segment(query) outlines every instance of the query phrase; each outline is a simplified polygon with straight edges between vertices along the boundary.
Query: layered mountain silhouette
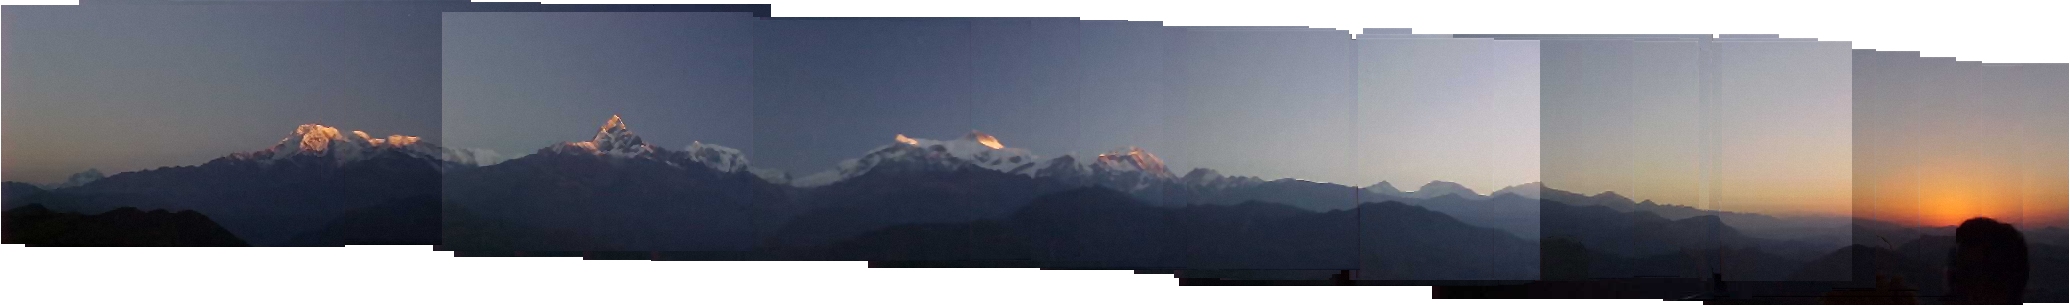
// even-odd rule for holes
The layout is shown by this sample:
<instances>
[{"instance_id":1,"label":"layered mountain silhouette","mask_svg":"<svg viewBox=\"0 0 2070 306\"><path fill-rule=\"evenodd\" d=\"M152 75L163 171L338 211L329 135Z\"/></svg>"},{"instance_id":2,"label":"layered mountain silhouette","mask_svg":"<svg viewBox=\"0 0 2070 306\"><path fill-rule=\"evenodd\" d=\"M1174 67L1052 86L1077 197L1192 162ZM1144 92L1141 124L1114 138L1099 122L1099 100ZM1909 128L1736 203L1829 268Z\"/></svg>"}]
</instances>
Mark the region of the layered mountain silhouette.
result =
<instances>
[{"instance_id":1,"label":"layered mountain silhouette","mask_svg":"<svg viewBox=\"0 0 2070 306\"><path fill-rule=\"evenodd\" d=\"M6 203L6 208L10 209L22 206L26 206L28 203L20 200L43 194L46 190L36 185L26 183L8 181L10 182L0 182L0 203Z\"/></svg>"},{"instance_id":2,"label":"layered mountain silhouette","mask_svg":"<svg viewBox=\"0 0 2070 306\"><path fill-rule=\"evenodd\" d=\"M1795 257L1813 257L1823 249L1747 237L1723 220L1775 218L1759 215L1726 213L1633 201L1610 192L1587 198L1534 183L1512 186L1485 196L1454 182L1432 181L1411 192L1396 191L1387 181L1365 188L1293 179L1264 180L1254 177L1223 175L1211 169L1197 169L1176 176L1149 150L1129 146L1085 159L1070 155L1044 159L977 130L948 141L894 135L892 141L828 171L792 180L751 167L735 150L699 142L683 150L670 150L647 144L614 115L589 141L562 143L518 159L452 173L448 180L447 199L487 219L601 237L594 246L569 246L571 250L591 250L599 247L677 250L815 250L874 231L897 226L1003 220L1041 196L1083 187L1097 187L1120 192L1151 207L1231 206L1262 202L1314 213L1359 209L1364 202L1394 202L1413 206L1470 226L1489 228L1525 241L1539 240L1541 229L1559 225L1566 236L1610 254L1635 258L1673 253L1684 249L1787 248L1767 251ZM1541 212L1540 195L1600 209ZM637 224L660 224L681 218L698 218L665 227L640 228ZM1550 215L1573 224L1541 225ZM1676 219L1657 215L1656 209L1687 216ZM1638 241L1627 231L1648 230ZM668 238L670 232L703 234Z\"/></svg>"},{"instance_id":3,"label":"layered mountain silhouette","mask_svg":"<svg viewBox=\"0 0 2070 306\"><path fill-rule=\"evenodd\" d=\"M1647 212L1669 219L1681 219L1702 216L1715 216L1725 224L1752 232L1761 232L1775 238L1807 238L1814 235L1845 234L1850 220L1844 217L1826 218L1803 217L1783 218L1761 214L1696 208L1687 206L1657 203L1650 200L1636 201L1614 192L1603 192L1592 196L1541 186L1542 198L1572 205L1588 205L1601 206L1622 212ZM1800 230L1793 233L1789 230Z\"/></svg>"},{"instance_id":4,"label":"layered mountain silhouette","mask_svg":"<svg viewBox=\"0 0 2070 306\"><path fill-rule=\"evenodd\" d=\"M1363 269L1362 277L1376 279L1528 279L1537 275L1536 245L1499 231L1462 224L1441 214L1399 203L1369 203L1347 210L1315 212L1277 203L1249 202L1232 205L1157 206L1123 192L1102 187L1087 187L1041 196L1006 217L968 222L916 224L883 228L834 244L827 253L832 259L859 260L1022 260L1035 267L1064 268L1231 270L1330 270Z\"/></svg>"},{"instance_id":5,"label":"layered mountain silhouette","mask_svg":"<svg viewBox=\"0 0 2070 306\"><path fill-rule=\"evenodd\" d=\"M0 224L5 226L0 232L0 243L56 247L237 247L248 246L245 242L215 223L208 217L191 210L172 212L161 210L143 211L135 208L123 207L96 214L84 214L54 211L38 204L31 204L6 210Z\"/></svg>"},{"instance_id":6,"label":"layered mountain silhouette","mask_svg":"<svg viewBox=\"0 0 2070 306\"><path fill-rule=\"evenodd\" d=\"M129 206L144 209L191 210L207 215L224 228L256 246L291 246L295 234L313 231L354 209L378 205L397 198L438 194L441 148L413 137L398 135L377 138L360 131L345 132L326 126L311 124L299 126L278 144L265 150L228 155L199 165L169 167L120 173L73 187L62 188L8 199L9 208L36 202L54 211L91 213Z\"/></svg>"},{"instance_id":7,"label":"layered mountain silhouette","mask_svg":"<svg viewBox=\"0 0 2070 306\"><path fill-rule=\"evenodd\" d=\"M1190 277L1316 278L1351 269L1362 280L1526 280L1539 278L1688 277L1721 272L1741 280L1825 280L1848 277L1858 255L1890 257L1898 272L1932 268L1945 261L1947 228L1918 228L1858 219L1840 225L1638 201L1608 191L1590 196L1527 183L1483 194L1453 182L1433 181L1406 192L1387 182L1361 187L1293 179L1265 179L1194 168L1180 176L1145 148L1125 147L1098 155L1043 158L976 130L950 141L901 136L833 170L795 179L774 170L755 168L739 150L697 141L676 150L650 144L614 115L589 140L559 143L511 160L489 151L444 148L401 135L378 138L319 125L304 125L270 149L221 157L200 165L158 168L99 177L89 170L59 189L8 181L0 191L8 210L9 239L40 245L215 245L320 246L360 244L430 244L467 253L524 252L701 251L753 253L757 259L994 262L993 266L1181 271ZM2036 258L2062 258L2061 228L2035 229ZM1836 234L1818 239L1775 234L1777 229L1825 228ZM2034 283L2060 283L2060 275L2041 273Z\"/></svg>"}]
</instances>

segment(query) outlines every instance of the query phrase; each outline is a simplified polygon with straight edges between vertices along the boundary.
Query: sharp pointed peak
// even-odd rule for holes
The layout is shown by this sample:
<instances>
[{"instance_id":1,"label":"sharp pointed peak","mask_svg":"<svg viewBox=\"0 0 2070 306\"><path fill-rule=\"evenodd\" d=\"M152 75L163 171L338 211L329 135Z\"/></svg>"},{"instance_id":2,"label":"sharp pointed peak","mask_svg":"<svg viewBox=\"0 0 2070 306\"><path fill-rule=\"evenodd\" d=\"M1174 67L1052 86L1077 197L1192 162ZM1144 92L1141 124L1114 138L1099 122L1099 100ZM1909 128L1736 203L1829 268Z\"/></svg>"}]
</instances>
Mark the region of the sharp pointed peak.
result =
<instances>
[{"instance_id":1,"label":"sharp pointed peak","mask_svg":"<svg viewBox=\"0 0 2070 306\"><path fill-rule=\"evenodd\" d=\"M605 121L603 125L599 127L599 131L593 141L603 139L609 136L619 134L631 134L629 127L625 123L623 119L618 115L614 114Z\"/></svg>"},{"instance_id":2,"label":"sharp pointed peak","mask_svg":"<svg viewBox=\"0 0 2070 306\"><path fill-rule=\"evenodd\" d=\"M647 144L636 133L632 132L621 116L615 114L606 120L595 135L588 141L596 150L631 153L646 151Z\"/></svg>"}]
</instances>

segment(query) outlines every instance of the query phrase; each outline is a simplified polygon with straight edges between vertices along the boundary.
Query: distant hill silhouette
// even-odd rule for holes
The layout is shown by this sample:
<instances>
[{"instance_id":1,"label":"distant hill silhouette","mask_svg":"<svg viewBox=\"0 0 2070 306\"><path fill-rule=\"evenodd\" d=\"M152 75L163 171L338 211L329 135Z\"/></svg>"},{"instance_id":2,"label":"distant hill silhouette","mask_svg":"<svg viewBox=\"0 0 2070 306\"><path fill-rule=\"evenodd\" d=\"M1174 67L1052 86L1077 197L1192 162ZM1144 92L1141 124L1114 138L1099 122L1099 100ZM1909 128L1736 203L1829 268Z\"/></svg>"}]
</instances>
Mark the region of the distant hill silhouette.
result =
<instances>
[{"instance_id":1,"label":"distant hill silhouette","mask_svg":"<svg viewBox=\"0 0 2070 306\"><path fill-rule=\"evenodd\" d=\"M2070 249L2061 244L2033 244L2029 246L2030 254L2030 274L2025 302L2030 303L2063 303L2070 302L2070 254Z\"/></svg>"},{"instance_id":2,"label":"distant hill silhouette","mask_svg":"<svg viewBox=\"0 0 2070 306\"><path fill-rule=\"evenodd\" d=\"M319 229L297 235L289 245L298 246L390 245L440 245L442 219L438 196L422 195L413 197L393 199L384 204L348 210Z\"/></svg>"},{"instance_id":3,"label":"distant hill silhouette","mask_svg":"<svg viewBox=\"0 0 2070 306\"><path fill-rule=\"evenodd\" d=\"M724 172L698 164L686 164L663 158L627 158L583 152L551 152L543 149L538 153L492 165L449 172L444 179L445 200L464 204L466 221L499 225L467 229L515 235L523 232L542 235L548 233L580 238L526 241L522 246L529 251L745 251L751 247L755 231L755 207L757 203L782 203L788 195L784 188L744 171ZM492 229L527 229L517 232L504 232ZM468 243L450 245L463 250ZM563 242L543 245L541 241Z\"/></svg>"},{"instance_id":4,"label":"distant hill silhouette","mask_svg":"<svg viewBox=\"0 0 2070 306\"><path fill-rule=\"evenodd\" d=\"M65 247L243 247L247 244L203 215L193 211L168 212L163 210L142 211L134 208L124 207L93 215L53 211L39 204L29 204L22 207L6 210L0 224L5 226L0 231L0 242L32 246Z\"/></svg>"},{"instance_id":5,"label":"distant hill silhouette","mask_svg":"<svg viewBox=\"0 0 2070 306\"><path fill-rule=\"evenodd\" d=\"M1739 234L1736 229L1723 224L1714 216L1702 216L1676 220L1667 219L1649 212L1622 212L1603 206L1577 206L1546 199L1541 205L1543 236L1569 237L1595 251L1631 257L1646 256L1677 252L1684 249L1713 249L1722 247L1751 246L1753 241Z\"/></svg>"},{"instance_id":6,"label":"distant hill silhouette","mask_svg":"<svg viewBox=\"0 0 2070 306\"><path fill-rule=\"evenodd\" d=\"M1359 279L1429 280L1524 280L1537 279L1540 272L1539 246L1535 242L1527 241L1500 230L1471 226L1446 215L1419 207L1393 202L1361 204L1358 209L1361 247Z\"/></svg>"},{"instance_id":7,"label":"distant hill silhouette","mask_svg":"<svg viewBox=\"0 0 2070 306\"><path fill-rule=\"evenodd\" d=\"M767 223L760 243L766 247L781 249L817 248L871 231L901 224L956 223L1003 217L1019 209L1040 195L1065 189L1054 181L981 169L965 169L949 171L876 171L804 192L795 203L767 205L765 216L780 219Z\"/></svg>"},{"instance_id":8,"label":"distant hill silhouette","mask_svg":"<svg viewBox=\"0 0 2070 306\"><path fill-rule=\"evenodd\" d=\"M1242 184L1223 187L1174 184L1163 188L1162 202L1152 202L1165 205L1210 204L1235 204L1254 201L1278 203L1317 212L1334 210L1351 209L1361 203L1356 189L1350 186L1293 179L1279 179L1251 184ZM1382 201L1385 199L1365 199L1370 202Z\"/></svg>"},{"instance_id":9,"label":"distant hill silhouette","mask_svg":"<svg viewBox=\"0 0 2070 306\"><path fill-rule=\"evenodd\" d=\"M293 235L315 230L348 211L382 203L395 198L437 194L439 189L437 161L389 150L341 165L334 156L292 155L276 160L259 160L239 155L219 158L197 166L164 167L148 170L120 173L80 186L32 194L14 201L39 203L54 211L81 212L105 211L121 207L135 207L147 209L192 210L207 214L225 228L259 246L290 245Z\"/></svg>"},{"instance_id":10,"label":"distant hill silhouette","mask_svg":"<svg viewBox=\"0 0 2070 306\"><path fill-rule=\"evenodd\" d=\"M1541 235L1542 221L1540 200L1527 198L1508 193L1480 199L1469 199L1454 195L1445 195L1409 202L1414 205L1445 214L1471 225L1500 229L1528 240L1537 240Z\"/></svg>"},{"instance_id":11,"label":"distant hill silhouette","mask_svg":"<svg viewBox=\"0 0 2070 306\"><path fill-rule=\"evenodd\" d=\"M0 209L11 209L28 205L23 199L45 192L45 190L32 184L8 181L9 182L0 182L0 205L5 207Z\"/></svg>"},{"instance_id":12,"label":"distant hill silhouette","mask_svg":"<svg viewBox=\"0 0 2070 306\"><path fill-rule=\"evenodd\" d=\"M1399 203L1370 203L1348 210L1314 212L1282 204L1255 202L1227 205L1155 206L1118 191L1094 186L1041 196L1004 219L895 226L872 231L835 244L829 254L875 260L1025 260L1036 267L1059 268L1231 270L1341 270L1366 268L1361 277L1371 279L1529 279L1537 275L1536 245L1500 231L1466 225L1439 213Z\"/></svg>"},{"instance_id":13,"label":"distant hill silhouette","mask_svg":"<svg viewBox=\"0 0 2070 306\"><path fill-rule=\"evenodd\" d=\"M1591 196L1549 187L1541 187L1542 199L1578 206L1601 206L1624 212L1648 212L1666 219L1683 219L1706 215L1717 216L1720 222L1748 232L1774 233L1771 238L1793 239L1802 236L1825 234L1845 234L1844 228L1848 221L1844 218L1818 218L1804 217L1782 218L1757 213L1737 212L1726 209L1703 209L1687 206L1658 203L1648 200L1636 201L1623 195L1612 192L1604 192Z\"/></svg>"}]
</instances>

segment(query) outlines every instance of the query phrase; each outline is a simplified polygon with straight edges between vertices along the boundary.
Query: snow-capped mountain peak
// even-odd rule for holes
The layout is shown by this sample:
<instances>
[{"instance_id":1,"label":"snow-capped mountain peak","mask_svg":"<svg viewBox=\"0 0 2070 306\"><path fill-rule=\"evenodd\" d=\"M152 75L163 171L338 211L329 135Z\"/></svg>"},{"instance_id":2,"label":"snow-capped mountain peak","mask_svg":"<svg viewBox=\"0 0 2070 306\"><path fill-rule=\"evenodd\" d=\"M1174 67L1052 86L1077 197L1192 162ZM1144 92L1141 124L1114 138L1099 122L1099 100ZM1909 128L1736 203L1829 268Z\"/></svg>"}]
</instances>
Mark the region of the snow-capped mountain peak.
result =
<instances>
[{"instance_id":1,"label":"snow-capped mountain peak","mask_svg":"<svg viewBox=\"0 0 2070 306\"><path fill-rule=\"evenodd\" d=\"M974 130L959 140L976 143L985 147L996 150L1005 149L1005 148L994 136Z\"/></svg>"},{"instance_id":2,"label":"snow-capped mountain peak","mask_svg":"<svg viewBox=\"0 0 2070 306\"><path fill-rule=\"evenodd\" d=\"M690 164L700 164L721 172L729 173L750 172L771 181L786 181L781 172L753 169L745 154L740 150L720 145L695 141L679 150L672 150L650 144L631 130L622 117L613 114L598 130L597 134L587 141L577 142L564 142L540 150L543 154L588 154L621 158L642 158L659 160L675 166L684 166Z\"/></svg>"},{"instance_id":3,"label":"snow-capped mountain peak","mask_svg":"<svg viewBox=\"0 0 2070 306\"><path fill-rule=\"evenodd\" d=\"M601 126L596 134L589 141L570 144L576 147L600 153L615 155L637 155L655 152L654 148L646 143L641 137L633 133L620 116L614 115Z\"/></svg>"},{"instance_id":4,"label":"snow-capped mountain peak","mask_svg":"<svg viewBox=\"0 0 2070 306\"><path fill-rule=\"evenodd\" d=\"M733 148L693 141L691 145L685 147L683 151L689 160L701 163L724 172L736 172L748 170L749 162L742 152Z\"/></svg>"},{"instance_id":5,"label":"snow-capped mountain peak","mask_svg":"<svg viewBox=\"0 0 2070 306\"><path fill-rule=\"evenodd\" d=\"M1246 176L1226 176L1212 169L1200 168L1195 168L1182 177L1177 180L1182 183L1189 186L1213 189L1252 186L1265 182L1261 178Z\"/></svg>"},{"instance_id":6,"label":"snow-capped mountain peak","mask_svg":"<svg viewBox=\"0 0 2070 306\"><path fill-rule=\"evenodd\" d=\"M339 129L319 124L304 124L296 127L296 129L271 148L257 152L233 155L233 157L256 160L268 163L296 156L320 156L333 158L340 164L364 159L379 153L395 151L417 157L432 159L438 158L440 149L432 144L421 142L419 137L400 135L391 135L384 138L377 138L363 131L352 131L341 133Z\"/></svg>"},{"instance_id":7,"label":"snow-capped mountain peak","mask_svg":"<svg viewBox=\"0 0 2070 306\"><path fill-rule=\"evenodd\" d=\"M102 179L106 177L100 170L94 168L90 168L83 171L71 175L63 182L39 186L48 189L53 189L82 186L95 181Z\"/></svg>"},{"instance_id":8,"label":"snow-capped mountain peak","mask_svg":"<svg viewBox=\"0 0 2070 306\"><path fill-rule=\"evenodd\" d=\"M1163 178L1172 178L1173 176L1166 168L1163 162L1153 154L1134 146L1128 146L1098 155L1093 162L1096 170L1117 171L1131 171L1142 172L1151 176Z\"/></svg>"},{"instance_id":9,"label":"snow-capped mountain peak","mask_svg":"<svg viewBox=\"0 0 2070 306\"><path fill-rule=\"evenodd\" d=\"M1129 146L1116 149L1081 162L1075 157L1067 155L1052 159L1038 167L1031 167L1018 173L1039 177L1046 177L1085 182L1131 191L1136 191L1163 183L1179 183L1182 179L1170 173L1159 157L1139 147ZM1199 186L1243 184L1256 183L1257 179L1250 177L1225 177L1211 170L1197 169L1190 173L1186 183L1195 183Z\"/></svg>"},{"instance_id":10,"label":"snow-capped mountain peak","mask_svg":"<svg viewBox=\"0 0 2070 306\"><path fill-rule=\"evenodd\" d=\"M1037 157L1025 149L1005 147L997 137L977 131L972 131L962 137L947 141L907 137L902 134L894 135L893 143L878 147L859 158L842 161L835 169L792 180L793 185L804 187L822 186L875 171L951 171L967 167L973 167L1008 173L1024 174L1033 171L1038 162Z\"/></svg>"},{"instance_id":11,"label":"snow-capped mountain peak","mask_svg":"<svg viewBox=\"0 0 2070 306\"><path fill-rule=\"evenodd\" d=\"M583 153L609 155L627 157L644 155L656 152L656 148L644 142L642 138L632 132L619 115L613 115L599 128L597 133L588 141L560 143L543 150L550 153Z\"/></svg>"},{"instance_id":12,"label":"snow-capped mountain peak","mask_svg":"<svg viewBox=\"0 0 2070 306\"><path fill-rule=\"evenodd\" d=\"M487 149L469 148L462 148L444 147L441 152L441 159L446 162L453 165L474 167L483 166L487 166L503 162L509 158L495 151Z\"/></svg>"}]
</instances>

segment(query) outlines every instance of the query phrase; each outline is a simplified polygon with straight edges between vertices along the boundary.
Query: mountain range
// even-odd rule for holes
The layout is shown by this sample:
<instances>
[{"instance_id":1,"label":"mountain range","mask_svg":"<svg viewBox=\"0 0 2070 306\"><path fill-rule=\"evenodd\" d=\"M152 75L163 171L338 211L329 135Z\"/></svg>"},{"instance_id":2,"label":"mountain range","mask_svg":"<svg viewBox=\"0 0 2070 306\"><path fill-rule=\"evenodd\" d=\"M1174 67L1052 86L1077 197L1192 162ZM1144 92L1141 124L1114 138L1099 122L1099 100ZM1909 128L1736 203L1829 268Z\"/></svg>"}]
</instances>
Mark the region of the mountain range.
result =
<instances>
[{"instance_id":1,"label":"mountain range","mask_svg":"<svg viewBox=\"0 0 2070 306\"><path fill-rule=\"evenodd\" d=\"M621 118L613 115L590 140L554 144L529 155L489 165L449 170L443 178L445 206L463 213L447 218L448 241L442 247L456 250L499 251L503 248L525 248L517 251L744 251L753 245L758 209L782 206L756 204L787 202L788 189L748 168L748 160L736 149L696 142L680 150L652 145L633 132ZM542 244L546 240L566 243Z\"/></svg>"},{"instance_id":2,"label":"mountain range","mask_svg":"<svg viewBox=\"0 0 2070 306\"><path fill-rule=\"evenodd\" d=\"M672 149L649 143L614 115L588 140L557 143L513 159L487 150L445 148L401 134L381 137L319 125L302 125L270 148L227 155L200 164L109 174L90 169L59 185L0 184L10 242L73 246L328 246L358 244L428 244L463 253L692 251L763 260L864 260L923 262L1006 262L1008 266L1186 271L1192 277L1328 278L1335 270L1358 270L1358 280L1512 280L1651 277L1727 273L1739 280L1829 280L1860 276L1846 269L1866 258L1892 273L1921 275L1944 261L1951 228L1918 228L1863 219L1781 217L1639 201L1609 191L1586 196L1530 182L1482 194L1455 182L1433 181L1406 192L1385 181L1364 187L1300 180L1227 175L1204 167L1177 175L1149 150L1129 146L1088 157L1067 155L1045 159L977 130L947 141L901 136L831 170L793 179L781 171L754 167L740 150L698 141ZM2030 230L2041 264L2061 265L2063 228ZM2059 285L2063 273L2042 273L2034 282ZM2058 300L2061 292L2041 289L2039 300Z\"/></svg>"},{"instance_id":3,"label":"mountain range","mask_svg":"<svg viewBox=\"0 0 2070 306\"><path fill-rule=\"evenodd\" d=\"M294 246L294 236L317 230L347 212L406 197L439 194L440 148L415 137L396 135L378 138L361 131L342 131L332 127L310 124L298 126L278 143L266 149L231 154L198 165L165 167L114 174L79 185L47 190L10 188L4 205L9 209L37 204L54 211L93 214L125 207L144 209L189 210L207 216L239 238L256 246ZM433 241L406 241L410 244L437 243Z\"/></svg>"},{"instance_id":4,"label":"mountain range","mask_svg":"<svg viewBox=\"0 0 2070 306\"><path fill-rule=\"evenodd\" d=\"M1140 147L1124 147L1089 157L1066 155L1043 159L1025 149L1007 147L999 138L977 131L946 141L895 135L892 141L827 171L794 179L779 171L754 167L739 150L698 141L676 150L648 143L614 115L589 140L558 143L513 160L488 150L447 148L402 135L380 137L318 125L302 125L272 148L222 157L199 166L166 167L96 179L97 170L75 175L78 185L54 189L35 200L57 208L90 211L110 209L119 203L140 202L148 206L218 214L225 226L261 245L279 245L347 211L414 195L438 193L462 206L493 202L549 208L544 202L666 202L684 199L720 199L732 207L723 211L754 215L750 218L718 218L713 224L752 219L732 232L755 237L730 244L757 244L841 226L815 225L819 230L784 230L791 220L821 210L897 211L919 205L872 208L871 198L900 201L894 193L932 192L946 205L963 205L964 215L927 217L922 213L829 223L870 227L916 220L961 221L1002 214L1038 195L1083 186L1098 186L1122 191L1153 205L1236 204L1253 201L1279 203L1316 212L1352 208L1365 202L1397 201L1445 213L1473 225L1501 229L1524 239L1537 239L1537 206L1529 204L1541 194L1563 202L1608 206L1623 211L1651 211L1671 219L1718 214L1727 223L1743 228L1777 220L1768 216L1699 210L1647 202L1635 203L1614 194L1584 197L1531 183L1509 187L1484 195L1456 183L1432 180L1413 191L1401 191L1385 181L1363 188L1295 179L1267 180L1250 176L1231 176L1201 167L1176 176L1156 155ZM741 188L700 191L625 189L640 183L658 186L732 186ZM913 180L938 182L931 187L852 180ZM485 210L517 219L527 214L520 210ZM654 216L630 211L596 216L621 215L637 218ZM287 232L254 228L289 227ZM269 205L264 202L305 203L294 205ZM833 219L863 218L853 213ZM633 183L643 175L656 178Z\"/></svg>"}]
</instances>

